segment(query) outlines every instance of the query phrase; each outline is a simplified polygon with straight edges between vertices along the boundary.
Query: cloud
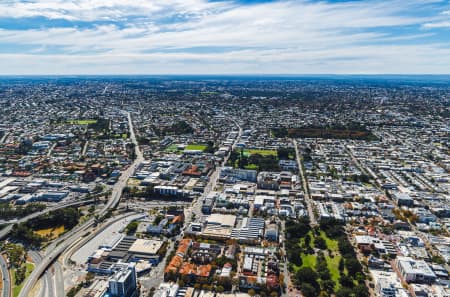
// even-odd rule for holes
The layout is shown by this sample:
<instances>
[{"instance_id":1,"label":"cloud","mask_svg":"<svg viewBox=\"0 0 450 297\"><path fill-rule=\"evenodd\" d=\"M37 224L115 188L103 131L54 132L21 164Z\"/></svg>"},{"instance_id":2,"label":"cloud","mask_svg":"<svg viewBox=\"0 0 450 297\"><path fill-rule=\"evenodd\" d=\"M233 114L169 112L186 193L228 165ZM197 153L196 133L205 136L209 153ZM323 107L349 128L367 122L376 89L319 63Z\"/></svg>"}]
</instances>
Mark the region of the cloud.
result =
<instances>
[{"instance_id":1,"label":"cloud","mask_svg":"<svg viewBox=\"0 0 450 297\"><path fill-rule=\"evenodd\" d=\"M449 21L435 22L431 23L427 23L423 25L423 27L428 29L435 28L450 28L450 19Z\"/></svg>"},{"instance_id":2,"label":"cloud","mask_svg":"<svg viewBox=\"0 0 450 297\"><path fill-rule=\"evenodd\" d=\"M211 3L201 0L109 0L40 0L24 1L14 0L0 3L0 17L12 17L16 18L31 17L45 17L51 19L64 19L72 21L76 20L83 21L114 20L121 20L131 16L141 16L154 17L158 14L165 12L169 14L178 13L194 13L203 11L207 9L214 9L218 4Z\"/></svg>"},{"instance_id":3,"label":"cloud","mask_svg":"<svg viewBox=\"0 0 450 297\"><path fill-rule=\"evenodd\" d=\"M435 57L449 53L449 38L442 38L432 29L448 27L439 1L412 0L331 2L302 0L294 1L278 1L247 5L234 1L178 0L70 0L47 0L22 2L18 0L0 4L0 19L7 16L17 18L45 17L46 21L33 28L23 30L12 27L0 29L0 46L7 43L11 49L0 55L3 73L22 73L27 70L54 73L155 73L221 72L234 73L264 72L293 73L357 73L381 72L400 73L432 70L440 73L450 65L446 58L439 62ZM54 19L64 19L74 22L73 26L60 27ZM89 26L79 27L77 21L89 22ZM421 32L421 28L429 30L425 33Z\"/></svg>"}]
</instances>

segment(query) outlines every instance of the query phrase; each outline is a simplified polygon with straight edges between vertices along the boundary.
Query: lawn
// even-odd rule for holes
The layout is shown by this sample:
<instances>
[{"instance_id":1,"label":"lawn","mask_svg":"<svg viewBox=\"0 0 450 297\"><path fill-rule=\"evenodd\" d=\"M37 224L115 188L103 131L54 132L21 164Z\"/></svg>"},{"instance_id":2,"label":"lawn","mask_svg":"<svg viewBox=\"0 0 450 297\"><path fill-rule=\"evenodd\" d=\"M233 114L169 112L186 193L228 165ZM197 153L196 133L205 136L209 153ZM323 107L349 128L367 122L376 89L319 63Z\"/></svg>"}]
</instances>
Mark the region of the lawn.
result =
<instances>
[{"instance_id":1,"label":"lawn","mask_svg":"<svg viewBox=\"0 0 450 297\"><path fill-rule=\"evenodd\" d=\"M93 124L97 123L97 120L87 119L85 120L70 120L66 121L70 124L75 125L86 125Z\"/></svg>"},{"instance_id":2,"label":"lawn","mask_svg":"<svg viewBox=\"0 0 450 297\"><path fill-rule=\"evenodd\" d=\"M326 262L327 262L327 266L330 272L331 278L335 283L335 290L338 290L340 287L339 278L340 280L340 272L338 268L339 266L339 262L341 258L341 256L335 256L332 258L328 256L325 256Z\"/></svg>"},{"instance_id":3,"label":"lawn","mask_svg":"<svg viewBox=\"0 0 450 297\"><path fill-rule=\"evenodd\" d=\"M169 146L165 149L165 152L177 152L178 150L178 145L174 144L173 144Z\"/></svg>"},{"instance_id":4,"label":"lawn","mask_svg":"<svg viewBox=\"0 0 450 297\"><path fill-rule=\"evenodd\" d=\"M65 230L64 225L62 225L55 228L41 229L33 232L43 237L49 238L52 239L58 238Z\"/></svg>"},{"instance_id":5,"label":"lawn","mask_svg":"<svg viewBox=\"0 0 450 297\"><path fill-rule=\"evenodd\" d=\"M114 138L118 138L127 139L127 134L123 133L125 134L114 134Z\"/></svg>"},{"instance_id":6,"label":"lawn","mask_svg":"<svg viewBox=\"0 0 450 297\"><path fill-rule=\"evenodd\" d=\"M303 263L301 267L309 267L315 270L317 256L314 254L302 254L301 259L302 257L302 263Z\"/></svg>"},{"instance_id":7,"label":"lawn","mask_svg":"<svg viewBox=\"0 0 450 297\"><path fill-rule=\"evenodd\" d=\"M11 272L11 283L13 287L12 288L13 297L17 297L19 294L22 288L25 281L24 281L19 285L18 286L14 285L15 283L15 273L14 268ZM26 273L25 280L31 273L34 268L34 264L30 263L26 263Z\"/></svg>"},{"instance_id":8,"label":"lawn","mask_svg":"<svg viewBox=\"0 0 450 297\"><path fill-rule=\"evenodd\" d=\"M330 239L325 233L324 231L320 231L320 234L321 236L325 241L328 249L334 252L338 252L339 250L338 246L338 242L335 240Z\"/></svg>"},{"instance_id":9,"label":"lawn","mask_svg":"<svg viewBox=\"0 0 450 297\"><path fill-rule=\"evenodd\" d=\"M327 264L327 266L330 272L331 278L335 284L335 290L338 290L340 287L339 278L340 280L339 262L341 258L339 254L338 241L331 239L321 229L320 236L326 241L327 249L331 251L335 256L331 257L325 252L325 257ZM313 254L309 254L301 253L302 262L302 266L294 266L294 270L296 271L301 268L305 267L309 267L316 271L317 255ZM314 234L312 230L308 232L311 237L310 247L314 247ZM300 239L300 245L304 246L304 237Z\"/></svg>"},{"instance_id":10,"label":"lawn","mask_svg":"<svg viewBox=\"0 0 450 297\"><path fill-rule=\"evenodd\" d=\"M263 156L277 156L277 151L275 150L267 150L249 149L245 149L244 151L244 155L248 157L249 156L255 154L259 154Z\"/></svg>"},{"instance_id":11,"label":"lawn","mask_svg":"<svg viewBox=\"0 0 450 297\"><path fill-rule=\"evenodd\" d=\"M258 168L259 167L255 164L252 164L245 166L245 169L252 170L257 170Z\"/></svg>"},{"instance_id":12,"label":"lawn","mask_svg":"<svg viewBox=\"0 0 450 297\"><path fill-rule=\"evenodd\" d=\"M185 150L195 150L204 151L207 147L207 145L201 144L190 144L185 147Z\"/></svg>"}]
</instances>

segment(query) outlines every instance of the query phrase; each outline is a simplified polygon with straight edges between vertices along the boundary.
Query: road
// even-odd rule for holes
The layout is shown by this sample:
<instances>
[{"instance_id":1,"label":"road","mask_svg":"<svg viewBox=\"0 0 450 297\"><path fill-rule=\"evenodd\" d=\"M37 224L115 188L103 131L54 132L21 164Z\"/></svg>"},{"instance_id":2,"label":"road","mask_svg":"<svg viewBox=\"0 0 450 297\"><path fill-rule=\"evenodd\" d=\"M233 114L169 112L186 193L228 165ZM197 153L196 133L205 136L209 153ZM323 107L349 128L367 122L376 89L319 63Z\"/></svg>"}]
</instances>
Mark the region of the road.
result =
<instances>
[{"instance_id":1,"label":"road","mask_svg":"<svg viewBox=\"0 0 450 297\"><path fill-rule=\"evenodd\" d=\"M64 281L62 268L59 262L55 262L53 266L54 272L55 288L56 296L59 297L65 297L64 285Z\"/></svg>"},{"instance_id":2,"label":"road","mask_svg":"<svg viewBox=\"0 0 450 297\"><path fill-rule=\"evenodd\" d=\"M0 265L2 277L2 286L3 284L2 292L2 296L4 297L8 297L10 296L11 288L11 283L10 276L6 261L5 260L3 256L4 255L0 255Z\"/></svg>"},{"instance_id":3,"label":"road","mask_svg":"<svg viewBox=\"0 0 450 297\"><path fill-rule=\"evenodd\" d=\"M5 133L1 139L0 138L0 143L4 143L6 139L9 134L9 133L5 131Z\"/></svg>"},{"instance_id":4,"label":"road","mask_svg":"<svg viewBox=\"0 0 450 297\"><path fill-rule=\"evenodd\" d=\"M231 153L234 150L242 135L243 129L236 120L232 119L231 120L236 126L239 130L238 135L234 141L231 149L227 156L225 156L221 164L215 168L214 172L210 175L208 183L205 188L201 198L197 198L193 203L192 207L189 209L185 209L185 227L187 227L192 220L192 215L193 213L196 217L200 217L202 215L201 208L203 200L202 198L206 197L209 193L215 189L217 182L219 178L221 167L226 164Z\"/></svg>"},{"instance_id":5,"label":"road","mask_svg":"<svg viewBox=\"0 0 450 297\"><path fill-rule=\"evenodd\" d=\"M55 142L49 149L47 153L47 156L50 157L53 151L57 144Z\"/></svg>"},{"instance_id":6,"label":"road","mask_svg":"<svg viewBox=\"0 0 450 297\"><path fill-rule=\"evenodd\" d=\"M60 259L62 263L65 268L70 266L70 261L73 255L85 246L88 242L95 240L97 247L103 240L98 238L99 234L108 228L113 226L117 222L126 218L134 216L128 219L131 221L142 217L142 213L137 215L133 212L129 212L122 215L116 216L105 222L98 228L92 231L88 236L81 238L73 243L71 247L65 250L63 254L61 255ZM81 263L76 262L80 265Z\"/></svg>"},{"instance_id":7,"label":"road","mask_svg":"<svg viewBox=\"0 0 450 297\"><path fill-rule=\"evenodd\" d=\"M81 153L81 156L85 156L89 143L89 141L87 140L84 145Z\"/></svg>"},{"instance_id":8,"label":"road","mask_svg":"<svg viewBox=\"0 0 450 297\"><path fill-rule=\"evenodd\" d=\"M85 223L76 227L56 240L46 249L46 253L39 265L38 264L26 280L24 285L18 297L28 297L31 290L44 272L59 256L62 253L81 237L85 236L87 232L95 223L95 218L93 217L85 222ZM117 206L121 198L122 192L126 185L128 179L135 171L137 167L141 164L144 159L136 139L132 121L131 114L127 112L130 134L130 139L135 145L136 158L130 166L123 172L113 188L112 193L110 198L104 206L97 214L102 217L111 209Z\"/></svg>"},{"instance_id":9,"label":"road","mask_svg":"<svg viewBox=\"0 0 450 297\"><path fill-rule=\"evenodd\" d=\"M53 281L51 276L49 272L46 272L41 279L41 287L39 293L39 297L51 296L52 294L49 292L53 292L52 287ZM39 264L42 260L42 256L36 251L29 251L28 254L32 260L35 264L35 265Z\"/></svg>"},{"instance_id":10,"label":"road","mask_svg":"<svg viewBox=\"0 0 450 297\"><path fill-rule=\"evenodd\" d=\"M17 224L22 223L47 213L53 211L64 208L74 206L89 204L94 202L94 200L81 200L83 201L79 201L67 203L58 204L57 206L49 208L47 208L39 212L34 213L20 219L10 224L0 231L0 240L4 238L11 232L13 225L17 223Z\"/></svg>"},{"instance_id":11,"label":"road","mask_svg":"<svg viewBox=\"0 0 450 297\"><path fill-rule=\"evenodd\" d=\"M313 204L308 188L306 177L304 172L300 155L298 148L298 145L296 139L293 139L293 143L295 148L297 164L299 169L300 176L302 181L303 190L305 195L305 200L307 207L308 213L310 220L310 224L313 228L314 227L318 225L318 223L313 210Z\"/></svg>"}]
</instances>

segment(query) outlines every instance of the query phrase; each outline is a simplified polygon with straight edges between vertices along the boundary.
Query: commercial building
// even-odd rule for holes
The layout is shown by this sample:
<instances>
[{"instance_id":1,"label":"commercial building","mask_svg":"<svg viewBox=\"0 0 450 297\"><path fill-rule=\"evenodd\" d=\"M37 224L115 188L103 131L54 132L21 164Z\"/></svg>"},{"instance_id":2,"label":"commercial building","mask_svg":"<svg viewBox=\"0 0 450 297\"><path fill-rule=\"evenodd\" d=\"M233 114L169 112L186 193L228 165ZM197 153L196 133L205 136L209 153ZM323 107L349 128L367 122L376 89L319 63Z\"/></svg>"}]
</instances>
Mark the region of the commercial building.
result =
<instances>
[{"instance_id":1,"label":"commercial building","mask_svg":"<svg viewBox=\"0 0 450 297\"><path fill-rule=\"evenodd\" d=\"M133 254L136 257L141 256L155 256L161 248L162 247L164 242L160 240L153 240L137 239L132 245L129 249L129 252Z\"/></svg>"},{"instance_id":2,"label":"commercial building","mask_svg":"<svg viewBox=\"0 0 450 297\"><path fill-rule=\"evenodd\" d=\"M411 283L426 283L430 284L434 282L437 278L435 274L425 261L421 260L415 260L409 257L397 257L396 264L398 270L401 275L406 282Z\"/></svg>"},{"instance_id":3,"label":"commercial building","mask_svg":"<svg viewBox=\"0 0 450 297\"><path fill-rule=\"evenodd\" d=\"M134 297L138 296L137 283L137 277L134 264L123 264L121 263L114 266L115 271L113 275L109 279L109 283L108 292L111 297Z\"/></svg>"},{"instance_id":4,"label":"commercial building","mask_svg":"<svg viewBox=\"0 0 450 297\"><path fill-rule=\"evenodd\" d=\"M234 215L212 214L206 219L206 223L204 228L202 232L202 236L206 237L222 239L226 239L230 237L236 222L236 216Z\"/></svg>"},{"instance_id":5,"label":"commercial building","mask_svg":"<svg viewBox=\"0 0 450 297\"><path fill-rule=\"evenodd\" d=\"M225 179L229 178L243 181L256 182L257 178L257 171L255 170L238 169L234 169L231 167L223 167L220 172L220 178Z\"/></svg>"}]
</instances>

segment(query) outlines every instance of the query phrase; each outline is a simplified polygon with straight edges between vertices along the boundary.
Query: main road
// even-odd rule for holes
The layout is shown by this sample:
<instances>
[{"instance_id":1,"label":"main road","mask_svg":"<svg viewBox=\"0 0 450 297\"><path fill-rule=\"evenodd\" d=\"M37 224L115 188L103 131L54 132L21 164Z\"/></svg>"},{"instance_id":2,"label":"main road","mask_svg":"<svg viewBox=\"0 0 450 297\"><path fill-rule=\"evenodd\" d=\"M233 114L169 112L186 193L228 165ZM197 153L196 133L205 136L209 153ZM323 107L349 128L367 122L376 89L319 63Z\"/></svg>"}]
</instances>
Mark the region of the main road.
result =
<instances>
[{"instance_id":1,"label":"main road","mask_svg":"<svg viewBox=\"0 0 450 297\"><path fill-rule=\"evenodd\" d=\"M313 209L313 203L309 192L306 177L304 172L300 155L298 148L298 145L296 139L293 139L293 142L295 150L297 163L299 170L300 175L302 182L304 192L305 196L305 200L307 207L308 213L310 220L310 225L313 227L318 225Z\"/></svg>"},{"instance_id":2,"label":"main road","mask_svg":"<svg viewBox=\"0 0 450 297\"><path fill-rule=\"evenodd\" d=\"M236 145L239 141L241 137L243 132L242 128L235 119L229 119L234 123L238 129L238 136L234 140L230 151L224 158L221 164L215 168L214 172L209 176L209 181L204 190L202 197L206 197L209 193L215 189L220 173L221 168L226 164L231 153L236 147ZM203 198L198 198L193 202L191 210L185 209L185 228L187 228L189 224L192 220L193 213L196 217L200 217L202 214L201 209Z\"/></svg>"},{"instance_id":3,"label":"main road","mask_svg":"<svg viewBox=\"0 0 450 297\"><path fill-rule=\"evenodd\" d=\"M81 237L86 236L87 230L95 224L95 218L93 217L81 225L76 227L55 241L47 248L46 253L42 260L35 268L27 279L18 297L28 297L31 290L44 272L59 256L62 253ZM97 214L102 217L111 209L117 206L121 198L122 192L126 185L127 181L144 159L136 139L132 121L131 115L128 111L127 113L130 135L130 139L135 146L136 157L132 164L123 172L113 188L112 193L110 198L104 206Z\"/></svg>"},{"instance_id":4,"label":"main road","mask_svg":"<svg viewBox=\"0 0 450 297\"><path fill-rule=\"evenodd\" d=\"M11 292L11 283L10 276L6 261L5 260L3 257L4 256L0 254L0 265L2 277L2 296L5 297L9 297Z\"/></svg>"},{"instance_id":5,"label":"main road","mask_svg":"<svg viewBox=\"0 0 450 297\"><path fill-rule=\"evenodd\" d=\"M43 276L41 279L41 286L38 295L40 297L50 296L54 295L53 284L53 280L51 276L49 271L47 271ZM33 251L33 250L28 252L28 254L32 260L35 264L35 265L39 264L42 260L42 256L40 255L38 251Z\"/></svg>"}]
</instances>

